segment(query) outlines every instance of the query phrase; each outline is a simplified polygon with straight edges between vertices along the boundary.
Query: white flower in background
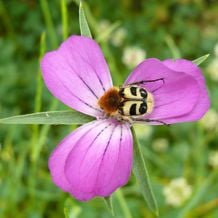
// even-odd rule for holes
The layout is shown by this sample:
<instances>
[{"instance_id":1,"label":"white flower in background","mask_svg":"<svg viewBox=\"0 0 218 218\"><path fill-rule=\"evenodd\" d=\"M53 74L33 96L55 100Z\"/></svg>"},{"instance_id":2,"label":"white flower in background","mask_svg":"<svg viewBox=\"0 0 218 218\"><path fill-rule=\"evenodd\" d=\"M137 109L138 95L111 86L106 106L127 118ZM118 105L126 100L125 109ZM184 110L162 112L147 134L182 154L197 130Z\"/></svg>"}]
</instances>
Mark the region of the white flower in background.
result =
<instances>
[{"instance_id":1,"label":"white flower in background","mask_svg":"<svg viewBox=\"0 0 218 218\"><path fill-rule=\"evenodd\" d=\"M217 169L218 169L218 150L214 151L211 151L209 155L208 162L208 163L212 168Z\"/></svg>"},{"instance_id":2,"label":"white flower in background","mask_svg":"<svg viewBox=\"0 0 218 218\"><path fill-rule=\"evenodd\" d=\"M167 150L169 145L169 143L167 139L165 138L158 138L154 140L152 144L152 148L156 151L159 152L163 152Z\"/></svg>"},{"instance_id":3,"label":"white flower in background","mask_svg":"<svg viewBox=\"0 0 218 218\"><path fill-rule=\"evenodd\" d=\"M122 59L123 62L127 67L132 68L132 67L137 65L141 62L146 58L146 52L143 50L137 47L127 47L125 48L124 49Z\"/></svg>"},{"instance_id":4,"label":"white flower in background","mask_svg":"<svg viewBox=\"0 0 218 218\"><path fill-rule=\"evenodd\" d=\"M105 31L109 28L111 24L110 21L106 20L101 20L98 24L98 32L101 33Z\"/></svg>"},{"instance_id":5,"label":"white flower in background","mask_svg":"<svg viewBox=\"0 0 218 218\"><path fill-rule=\"evenodd\" d=\"M177 207L181 206L191 195L192 193L192 189L190 185L187 182L185 178L175 178L177 179L173 179L168 185L164 187L163 192L163 193L165 197L166 203L172 206Z\"/></svg>"},{"instance_id":6,"label":"white flower in background","mask_svg":"<svg viewBox=\"0 0 218 218\"><path fill-rule=\"evenodd\" d=\"M146 139L150 137L153 131L153 130L152 126L148 125L138 124L134 124L134 128L137 133L137 137L141 138L142 139Z\"/></svg>"},{"instance_id":7,"label":"white flower in background","mask_svg":"<svg viewBox=\"0 0 218 218\"><path fill-rule=\"evenodd\" d=\"M127 32L125 28L121 27L119 28L112 34L111 38L111 42L114 46L118 46L117 47L122 45L123 42L127 35Z\"/></svg>"},{"instance_id":8,"label":"white flower in background","mask_svg":"<svg viewBox=\"0 0 218 218\"><path fill-rule=\"evenodd\" d=\"M218 81L218 55L216 58L211 61L207 68L208 73L210 76L212 80L217 81Z\"/></svg>"},{"instance_id":9,"label":"white flower in background","mask_svg":"<svg viewBox=\"0 0 218 218\"><path fill-rule=\"evenodd\" d=\"M218 56L218 43L216 43L214 49L214 53L217 58Z\"/></svg>"},{"instance_id":10,"label":"white flower in background","mask_svg":"<svg viewBox=\"0 0 218 218\"><path fill-rule=\"evenodd\" d=\"M218 126L217 127L218 123L218 113L213 109L209 109L209 110L200 121L203 127L207 130L217 130Z\"/></svg>"}]
</instances>

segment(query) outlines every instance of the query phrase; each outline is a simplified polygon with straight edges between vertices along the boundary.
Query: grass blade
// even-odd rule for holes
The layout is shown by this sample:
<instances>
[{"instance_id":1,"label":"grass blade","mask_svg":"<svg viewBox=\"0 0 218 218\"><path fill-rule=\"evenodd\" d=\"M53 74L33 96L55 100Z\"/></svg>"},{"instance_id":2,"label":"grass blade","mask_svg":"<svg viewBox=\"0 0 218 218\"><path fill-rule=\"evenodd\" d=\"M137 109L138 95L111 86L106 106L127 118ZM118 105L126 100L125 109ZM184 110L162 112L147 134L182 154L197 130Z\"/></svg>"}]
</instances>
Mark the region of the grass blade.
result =
<instances>
[{"instance_id":1,"label":"grass blade","mask_svg":"<svg viewBox=\"0 0 218 218\"><path fill-rule=\"evenodd\" d=\"M68 36L68 16L67 5L67 1L65 0L61 0L61 7L62 23L63 39L65 40Z\"/></svg>"},{"instance_id":2,"label":"grass blade","mask_svg":"<svg viewBox=\"0 0 218 218\"><path fill-rule=\"evenodd\" d=\"M166 43L170 50L174 59L176 59L181 58L181 54L177 46L176 45L176 44L173 39L170 35L167 35L165 38Z\"/></svg>"},{"instance_id":3,"label":"grass blade","mask_svg":"<svg viewBox=\"0 0 218 218\"><path fill-rule=\"evenodd\" d=\"M34 112L39 112L41 109L42 90L43 86L41 71L42 70L38 69L37 77L36 81L37 79L37 84L35 100L34 108ZM39 63L44 54L46 50L46 46L45 39L46 35L44 31L41 35L40 42L40 48L39 61Z\"/></svg>"},{"instance_id":4,"label":"grass blade","mask_svg":"<svg viewBox=\"0 0 218 218\"><path fill-rule=\"evenodd\" d=\"M49 6L47 0L40 0L40 3L42 11L45 21L48 32L49 37L51 41L52 47L55 48L56 48L58 44L58 40L57 39L55 30L51 15Z\"/></svg>"},{"instance_id":5,"label":"grass blade","mask_svg":"<svg viewBox=\"0 0 218 218\"><path fill-rule=\"evenodd\" d=\"M39 68L37 73L36 84L36 92L34 102L34 113L40 112L41 111L42 101L42 96L43 84L41 72L40 68ZM36 146L34 146L36 143L39 137L39 126L37 125L33 125L32 128L32 144L31 149L32 147L32 152L31 152L33 155L35 148L36 150ZM40 61L44 54L46 49L46 44L45 40L46 36L44 31L41 35L40 42L40 48L39 61Z\"/></svg>"}]
</instances>

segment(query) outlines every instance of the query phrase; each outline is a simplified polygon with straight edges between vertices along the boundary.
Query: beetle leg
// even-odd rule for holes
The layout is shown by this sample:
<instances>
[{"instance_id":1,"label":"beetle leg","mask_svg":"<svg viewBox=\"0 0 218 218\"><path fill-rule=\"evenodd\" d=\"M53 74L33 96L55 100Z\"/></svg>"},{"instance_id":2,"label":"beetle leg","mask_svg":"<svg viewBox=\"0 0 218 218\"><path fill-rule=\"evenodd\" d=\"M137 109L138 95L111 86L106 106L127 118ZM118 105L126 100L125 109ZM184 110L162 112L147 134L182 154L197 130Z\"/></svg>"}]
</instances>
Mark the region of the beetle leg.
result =
<instances>
[{"instance_id":1,"label":"beetle leg","mask_svg":"<svg viewBox=\"0 0 218 218\"><path fill-rule=\"evenodd\" d=\"M168 126L170 125L160 120L150 119L142 119L136 118L132 118L131 117L132 121L137 122L157 122L167 126Z\"/></svg>"}]
</instances>

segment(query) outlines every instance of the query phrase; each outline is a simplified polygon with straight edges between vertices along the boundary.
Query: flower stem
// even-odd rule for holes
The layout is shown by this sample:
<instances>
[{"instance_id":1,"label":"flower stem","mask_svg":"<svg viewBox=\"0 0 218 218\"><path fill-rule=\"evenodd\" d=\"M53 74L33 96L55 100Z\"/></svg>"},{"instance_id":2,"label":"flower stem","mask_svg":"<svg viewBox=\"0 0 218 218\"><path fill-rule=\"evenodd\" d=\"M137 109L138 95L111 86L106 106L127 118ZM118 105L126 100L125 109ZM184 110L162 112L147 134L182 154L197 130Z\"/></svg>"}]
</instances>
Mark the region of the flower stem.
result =
<instances>
[{"instance_id":1,"label":"flower stem","mask_svg":"<svg viewBox=\"0 0 218 218\"><path fill-rule=\"evenodd\" d=\"M149 207L155 214L157 217L159 214L159 212L155 197L154 196L150 180L150 175L149 177L148 171L146 167L144 159L141 151L139 143L136 137L135 130L134 132L133 126L131 129L133 137L134 145L133 151L134 149L133 156L134 160L133 169L134 174L137 180L142 194Z\"/></svg>"},{"instance_id":2,"label":"flower stem","mask_svg":"<svg viewBox=\"0 0 218 218\"><path fill-rule=\"evenodd\" d=\"M124 214L124 216L122 217L128 218L132 218L131 212L130 211L128 207L124 197L121 189L118 189L115 194L119 202L121 207Z\"/></svg>"}]
</instances>

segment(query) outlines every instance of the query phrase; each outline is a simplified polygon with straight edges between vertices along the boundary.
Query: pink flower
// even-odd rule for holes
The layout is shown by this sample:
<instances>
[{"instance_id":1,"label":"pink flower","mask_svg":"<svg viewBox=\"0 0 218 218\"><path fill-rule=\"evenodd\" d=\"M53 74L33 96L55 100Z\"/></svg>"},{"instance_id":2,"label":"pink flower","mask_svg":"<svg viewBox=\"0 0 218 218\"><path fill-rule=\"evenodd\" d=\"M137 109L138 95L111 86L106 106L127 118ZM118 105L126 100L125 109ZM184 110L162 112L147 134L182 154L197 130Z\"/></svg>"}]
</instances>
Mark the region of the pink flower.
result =
<instances>
[{"instance_id":1,"label":"pink flower","mask_svg":"<svg viewBox=\"0 0 218 218\"><path fill-rule=\"evenodd\" d=\"M89 38L81 36L70 36L57 50L47 53L42 60L41 65L44 80L47 87L53 95L65 104L74 109L83 113L96 117L96 120L80 127L65 138L52 153L49 160L49 167L52 177L54 183L62 189L72 195L79 200L88 200L94 197L99 196L105 197L111 195L117 188L126 184L130 176L132 164L132 151L133 141L130 127L132 122L141 121L143 120L150 124L160 125L199 120L209 108L209 100L205 85L205 82L200 69L190 61L182 59L161 61L153 58L147 59L136 67L127 79L122 87L127 88L123 91L128 91L131 86L136 86L138 92L140 87L146 92L148 101L145 96L144 101L147 111L140 116L126 116L130 109L135 112L142 102L142 100L134 101L122 98L121 93L113 87L112 81L107 64L97 43L93 40ZM136 83L136 85L127 86L132 83ZM135 106L131 106L134 102Z\"/></svg>"}]
</instances>

